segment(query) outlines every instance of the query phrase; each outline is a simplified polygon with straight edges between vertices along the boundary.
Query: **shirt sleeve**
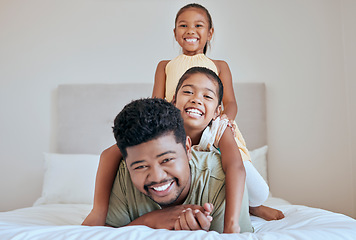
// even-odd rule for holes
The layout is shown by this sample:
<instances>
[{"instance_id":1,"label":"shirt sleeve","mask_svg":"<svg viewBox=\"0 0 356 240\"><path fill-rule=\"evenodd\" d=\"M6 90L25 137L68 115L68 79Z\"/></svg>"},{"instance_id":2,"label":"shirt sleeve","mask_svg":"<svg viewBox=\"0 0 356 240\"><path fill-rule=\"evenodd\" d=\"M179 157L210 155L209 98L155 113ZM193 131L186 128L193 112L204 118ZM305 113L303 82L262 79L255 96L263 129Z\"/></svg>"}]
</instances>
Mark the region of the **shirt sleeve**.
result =
<instances>
[{"instance_id":1,"label":"shirt sleeve","mask_svg":"<svg viewBox=\"0 0 356 240\"><path fill-rule=\"evenodd\" d=\"M214 151L218 153L220 152L218 151L217 151L219 143L220 140L229 122L227 119L222 119L219 117L215 118L217 119L211 121L210 125L205 128L202 134L202 136L198 145L194 146L194 149L198 151Z\"/></svg>"}]
</instances>

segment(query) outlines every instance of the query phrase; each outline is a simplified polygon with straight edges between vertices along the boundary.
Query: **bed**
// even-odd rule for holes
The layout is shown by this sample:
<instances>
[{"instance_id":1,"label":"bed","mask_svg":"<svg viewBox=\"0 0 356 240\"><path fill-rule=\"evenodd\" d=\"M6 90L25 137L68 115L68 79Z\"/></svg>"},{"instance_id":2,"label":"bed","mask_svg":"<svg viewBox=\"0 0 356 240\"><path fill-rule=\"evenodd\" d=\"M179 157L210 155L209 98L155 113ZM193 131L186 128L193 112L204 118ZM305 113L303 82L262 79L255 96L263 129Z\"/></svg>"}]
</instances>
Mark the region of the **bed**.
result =
<instances>
[{"instance_id":1,"label":"bed","mask_svg":"<svg viewBox=\"0 0 356 240\"><path fill-rule=\"evenodd\" d=\"M356 221L344 215L305 206L293 205L282 199L270 196L265 205L274 207L283 211L285 215L284 219L277 221L266 221L257 217L251 216L252 223L255 229L255 233L229 234L219 234L215 232L195 231L172 231L160 229L153 229L143 226L132 226L115 229L107 227L89 227L80 225L91 209L96 171L101 151L114 143L111 128L114 118L124 105L133 99L150 96L152 89L152 84L126 84L60 85L56 91L56 126L53 130L56 136L57 153L44 153L44 177L42 194L32 207L19 209L0 213L0 239L130 239L134 240L145 239L235 239L312 239L335 240L356 239ZM258 170L264 178L268 181L267 160L267 152L265 87L264 83L241 83L235 86L235 92L239 106L239 112L237 120L251 153L252 160Z\"/></svg>"}]
</instances>

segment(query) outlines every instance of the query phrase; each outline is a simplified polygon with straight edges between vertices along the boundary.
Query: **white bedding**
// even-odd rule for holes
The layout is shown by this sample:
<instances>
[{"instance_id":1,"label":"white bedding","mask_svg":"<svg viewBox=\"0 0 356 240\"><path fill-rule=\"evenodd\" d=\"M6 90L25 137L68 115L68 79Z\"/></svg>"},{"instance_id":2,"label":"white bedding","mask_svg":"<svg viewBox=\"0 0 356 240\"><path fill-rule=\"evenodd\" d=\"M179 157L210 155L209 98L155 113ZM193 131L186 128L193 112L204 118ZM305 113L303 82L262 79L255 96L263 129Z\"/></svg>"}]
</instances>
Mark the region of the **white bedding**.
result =
<instances>
[{"instance_id":1,"label":"white bedding","mask_svg":"<svg viewBox=\"0 0 356 240\"><path fill-rule=\"evenodd\" d=\"M53 204L43 205L6 212L0 213L0 240L15 239L83 239L126 239L130 240L151 239L183 239L187 240L200 239L261 239L265 240L274 239L308 239L337 240L356 239L356 220L341 214L338 214L323 210L304 206L290 205L286 202L280 199L274 198L270 198L267 204L275 207L283 211L286 217L281 220L268 222L253 216L251 217L253 225L255 229L255 233L232 234L219 234L215 232L194 231L196 232L182 231L154 230L144 226L135 226L125 227L117 229L108 227L94 227L80 226L80 224L91 209L91 204Z\"/></svg>"}]
</instances>

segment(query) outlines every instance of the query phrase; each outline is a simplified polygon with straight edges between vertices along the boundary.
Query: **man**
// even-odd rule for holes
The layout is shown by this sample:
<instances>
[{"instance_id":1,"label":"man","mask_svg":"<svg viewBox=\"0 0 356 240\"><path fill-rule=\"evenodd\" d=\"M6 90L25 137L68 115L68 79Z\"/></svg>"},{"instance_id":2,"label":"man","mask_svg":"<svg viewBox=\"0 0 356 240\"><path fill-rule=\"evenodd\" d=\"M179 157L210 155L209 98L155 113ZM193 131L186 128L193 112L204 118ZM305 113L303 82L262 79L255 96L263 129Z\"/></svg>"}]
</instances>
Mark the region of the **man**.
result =
<instances>
[{"instance_id":1,"label":"man","mask_svg":"<svg viewBox=\"0 0 356 240\"><path fill-rule=\"evenodd\" d=\"M117 228L128 225L144 225L154 228L159 228L181 230L212 230L223 233L225 202L225 176L222 169L219 155L211 152L198 152L191 149L191 139L185 135L183 122L180 111L171 104L161 99L142 99L131 102L119 113L114 122L114 135L118 146L125 160L120 163L117 176L112 189L106 223ZM253 231L249 217L247 197L245 193L239 221L241 232Z\"/></svg>"}]
</instances>

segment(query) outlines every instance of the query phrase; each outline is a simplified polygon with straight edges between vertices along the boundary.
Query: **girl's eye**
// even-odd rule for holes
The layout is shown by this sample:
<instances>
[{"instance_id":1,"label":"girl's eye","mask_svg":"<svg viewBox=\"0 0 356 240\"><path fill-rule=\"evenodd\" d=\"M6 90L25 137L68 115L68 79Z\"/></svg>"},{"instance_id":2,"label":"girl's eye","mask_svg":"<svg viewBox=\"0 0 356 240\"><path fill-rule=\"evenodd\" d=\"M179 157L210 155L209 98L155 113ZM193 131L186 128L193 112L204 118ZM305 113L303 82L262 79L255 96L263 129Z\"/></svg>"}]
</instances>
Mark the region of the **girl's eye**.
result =
<instances>
[{"instance_id":1,"label":"girl's eye","mask_svg":"<svg viewBox=\"0 0 356 240\"><path fill-rule=\"evenodd\" d=\"M187 27L187 25L186 24L183 24L179 25L179 27Z\"/></svg>"},{"instance_id":2,"label":"girl's eye","mask_svg":"<svg viewBox=\"0 0 356 240\"><path fill-rule=\"evenodd\" d=\"M197 28L202 27L204 26L200 24L197 24L196 26Z\"/></svg>"},{"instance_id":3,"label":"girl's eye","mask_svg":"<svg viewBox=\"0 0 356 240\"><path fill-rule=\"evenodd\" d=\"M208 99L212 99L214 98L208 95L203 96Z\"/></svg>"},{"instance_id":4,"label":"girl's eye","mask_svg":"<svg viewBox=\"0 0 356 240\"><path fill-rule=\"evenodd\" d=\"M184 92L183 90L183 93L188 94L192 94L192 92L190 91L185 90Z\"/></svg>"}]
</instances>

